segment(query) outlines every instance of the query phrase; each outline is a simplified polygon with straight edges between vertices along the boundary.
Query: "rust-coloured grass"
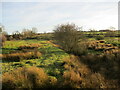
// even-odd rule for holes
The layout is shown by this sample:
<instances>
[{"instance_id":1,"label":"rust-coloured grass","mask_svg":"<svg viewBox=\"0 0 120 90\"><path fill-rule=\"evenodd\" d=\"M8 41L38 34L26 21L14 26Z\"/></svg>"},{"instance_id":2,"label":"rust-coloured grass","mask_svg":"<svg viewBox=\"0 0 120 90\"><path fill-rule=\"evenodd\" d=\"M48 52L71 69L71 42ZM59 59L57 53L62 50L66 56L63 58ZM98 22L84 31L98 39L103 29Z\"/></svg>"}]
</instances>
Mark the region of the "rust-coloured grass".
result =
<instances>
[{"instance_id":1,"label":"rust-coloured grass","mask_svg":"<svg viewBox=\"0 0 120 90\"><path fill-rule=\"evenodd\" d=\"M39 58L42 54L41 53L37 51L38 52L31 52L19 53L5 54L0 54L0 59L1 57L3 61L19 61L23 59L28 59Z\"/></svg>"},{"instance_id":2,"label":"rust-coloured grass","mask_svg":"<svg viewBox=\"0 0 120 90\"><path fill-rule=\"evenodd\" d=\"M17 48L21 50L24 49L34 49L40 47L41 45L37 43L33 43L35 44L23 45L22 45Z\"/></svg>"},{"instance_id":3,"label":"rust-coloured grass","mask_svg":"<svg viewBox=\"0 0 120 90\"><path fill-rule=\"evenodd\" d=\"M30 89L35 88L44 88L51 87L56 84L57 80L57 79L50 77L46 74L42 68L32 67L26 68L28 67L21 67L23 68L19 68L11 72L7 72L2 75L2 83L3 89L10 88L16 88L14 89L22 88L26 88Z\"/></svg>"}]
</instances>

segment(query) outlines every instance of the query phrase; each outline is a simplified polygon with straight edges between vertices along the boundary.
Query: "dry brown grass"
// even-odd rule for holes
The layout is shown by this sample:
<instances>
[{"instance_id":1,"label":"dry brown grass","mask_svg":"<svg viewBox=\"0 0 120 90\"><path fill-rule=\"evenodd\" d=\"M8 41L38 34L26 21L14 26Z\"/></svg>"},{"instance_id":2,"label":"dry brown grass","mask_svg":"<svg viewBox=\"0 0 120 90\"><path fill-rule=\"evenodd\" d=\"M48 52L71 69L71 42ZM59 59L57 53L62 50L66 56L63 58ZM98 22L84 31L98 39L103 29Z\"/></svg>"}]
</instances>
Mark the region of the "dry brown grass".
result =
<instances>
[{"instance_id":1,"label":"dry brown grass","mask_svg":"<svg viewBox=\"0 0 120 90\"><path fill-rule=\"evenodd\" d=\"M115 65L119 65L115 62L119 62L117 58L119 58L120 57L120 53L116 54L118 56L116 56L112 54L102 54L101 56L97 56L92 54L84 56L83 56L79 58L76 56L72 55L69 57L64 58L65 63L64 67L66 70L63 74L63 79L64 77L63 83L64 81L63 85L64 87L79 88L117 88L119 86L118 83L117 78L118 80L118 72L119 74L118 66ZM106 73L110 74L109 75L108 74L106 78ZM116 80L114 79L115 77L116 79ZM112 73L111 71L112 69ZM117 74L116 72L117 70ZM115 76L112 76L113 75Z\"/></svg>"},{"instance_id":2,"label":"dry brown grass","mask_svg":"<svg viewBox=\"0 0 120 90\"><path fill-rule=\"evenodd\" d=\"M87 74L90 70L86 65L80 62L80 58L77 56L72 55L69 57L64 58L64 61L67 63L64 65L65 69L69 70L73 70L77 72L78 70L79 73L83 74ZM82 72L83 73L81 73L81 72Z\"/></svg>"},{"instance_id":3,"label":"dry brown grass","mask_svg":"<svg viewBox=\"0 0 120 90\"><path fill-rule=\"evenodd\" d=\"M115 54L120 53L120 49L116 48L118 49L109 49L109 48L103 52L105 53L103 54Z\"/></svg>"},{"instance_id":4,"label":"dry brown grass","mask_svg":"<svg viewBox=\"0 0 120 90\"><path fill-rule=\"evenodd\" d=\"M28 59L39 58L42 54L41 53L37 51L38 52L29 52L23 53L19 53L5 54L0 54L0 59L1 57L3 61L19 61L23 59Z\"/></svg>"},{"instance_id":5,"label":"dry brown grass","mask_svg":"<svg viewBox=\"0 0 120 90\"><path fill-rule=\"evenodd\" d=\"M87 75L90 71L85 65L79 62L79 58L76 56L72 55L69 57L64 58L64 60L66 63L64 66L64 67L66 70L63 74L64 81L62 82L64 82L63 85L65 87L77 88L81 88L84 76L88 76Z\"/></svg>"},{"instance_id":6,"label":"dry brown grass","mask_svg":"<svg viewBox=\"0 0 120 90\"><path fill-rule=\"evenodd\" d=\"M115 51L119 49L117 46L113 46L112 44L105 44L105 41L104 40L101 40L97 41L90 41L86 43L87 45L88 50L89 49L96 50L100 51L99 50L104 52L108 51L106 52L110 51L115 50Z\"/></svg>"},{"instance_id":7,"label":"dry brown grass","mask_svg":"<svg viewBox=\"0 0 120 90\"><path fill-rule=\"evenodd\" d=\"M71 71L65 71L63 75L64 80L63 85L63 86L67 87L76 88L80 88L80 84L82 83L82 79L79 73L77 73L73 70L69 70Z\"/></svg>"},{"instance_id":8,"label":"dry brown grass","mask_svg":"<svg viewBox=\"0 0 120 90\"><path fill-rule=\"evenodd\" d=\"M53 87L53 84L54 86L57 82L57 79L55 78L50 77L46 74L42 68L32 67L27 68L23 67L24 68L19 68L11 72L7 72L2 75L2 81L3 89L10 88L16 88L14 89L22 88L26 88L30 89L35 88L42 88Z\"/></svg>"},{"instance_id":9,"label":"dry brown grass","mask_svg":"<svg viewBox=\"0 0 120 90\"><path fill-rule=\"evenodd\" d=\"M55 47L60 47L62 46L52 43L54 41L51 40L46 42L49 43Z\"/></svg>"},{"instance_id":10,"label":"dry brown grass","mask_svg":"<svg viewBox=\"0 0 120 90\"><path fill-rule=\"evenodd\" d=\"M21 50L24 49L34 49L40 47L41 45L37 43L33 43L35 44L23 45L22 45L17 48Z\"/></svg>"}]
</instances>

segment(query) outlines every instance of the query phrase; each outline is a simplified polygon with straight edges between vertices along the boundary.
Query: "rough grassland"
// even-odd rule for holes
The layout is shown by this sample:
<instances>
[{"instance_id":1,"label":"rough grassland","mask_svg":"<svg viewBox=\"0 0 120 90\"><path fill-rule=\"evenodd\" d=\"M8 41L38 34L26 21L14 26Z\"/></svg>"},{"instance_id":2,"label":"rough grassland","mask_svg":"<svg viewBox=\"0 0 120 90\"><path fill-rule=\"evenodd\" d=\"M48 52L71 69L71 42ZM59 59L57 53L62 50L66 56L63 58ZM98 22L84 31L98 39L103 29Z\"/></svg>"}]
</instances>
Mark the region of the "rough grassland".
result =
<instances>
[{"instance_id":1,"label":"rough grassland","mask_svg":"<svg viewBox=\"0 0 120 90\"><path fill-rule=\"evenodd\" d=\"M44 68L46 72L50 75L54 76L58 77L57 76L61 75L61 73L62 73L64 69L62 65L63 63L64 65L64 61L61 59L64 58L66 56L67 56L69 55L62 50L57 47L55 47L50 43L47 41L41 41L33 40L29 40L23 41L25 40L22 40L18 41L6 41L3 51L3 53L9 52L9 53L13 52L11 51L16 49L17 50L19 46L24 45L28 45L34 43L42 44L40 45L42 46L38 48L38 52L39 50L42 54L43 55L38 58L34 59L22 60L19 62L8 62L10 63L6 62L2 63L2 71L3 73L6 72L16 69L16 68L25 66L26 67L34 66ZM6 50L7 49L9 50Z\"/></svg>"}]
</instances>

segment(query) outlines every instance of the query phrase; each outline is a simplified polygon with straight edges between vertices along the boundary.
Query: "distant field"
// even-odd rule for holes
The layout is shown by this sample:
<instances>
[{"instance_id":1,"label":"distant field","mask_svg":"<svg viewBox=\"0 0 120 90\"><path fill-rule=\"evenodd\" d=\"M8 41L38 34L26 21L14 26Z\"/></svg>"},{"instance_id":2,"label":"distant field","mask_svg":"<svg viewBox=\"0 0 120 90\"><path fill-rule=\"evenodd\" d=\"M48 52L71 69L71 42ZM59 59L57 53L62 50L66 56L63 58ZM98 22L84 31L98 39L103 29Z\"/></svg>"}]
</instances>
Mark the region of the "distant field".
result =
<instances>
[{"instance_id":1,"label":"distant field","mask_svg":"<svg viewBox=\"0 0 120 90\"><path fill-rule=\"evenodd\" d=\"M107 42L106 43L112 44L116 46L119 46L120 48L120 37L106 37L103 39ZM94 38L90 38L87 40L97 40Z\"/></svg>"},{"instance_id":2,"label":"distant field","mask_svg":"<svg viewBox=\"0 0 120 90\"><path fill-rule=\"evenodd\" d=\"M120 47L120 37L116 38L118 37L107 37L109 38L105 38L106 43L109 43L114 45Z\"/></svg>"}]
</instances>

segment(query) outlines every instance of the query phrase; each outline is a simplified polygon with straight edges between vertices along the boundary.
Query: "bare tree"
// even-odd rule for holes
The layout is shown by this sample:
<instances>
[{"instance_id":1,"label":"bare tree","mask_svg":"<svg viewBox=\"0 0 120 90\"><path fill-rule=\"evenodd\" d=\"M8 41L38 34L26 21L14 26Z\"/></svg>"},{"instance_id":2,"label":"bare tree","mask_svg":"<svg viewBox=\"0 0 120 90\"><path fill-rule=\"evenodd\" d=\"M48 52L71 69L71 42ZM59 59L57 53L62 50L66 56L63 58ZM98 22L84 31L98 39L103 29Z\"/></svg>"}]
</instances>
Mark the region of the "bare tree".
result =
<instances>
[{"instance_id":1,"label":"bare tree","mask_svg":"<svg viewBox=\"0 0 120 90\"><path fill-rule=\"evenodd\" d=\"M54 37L56 41L57 39L58 44L60 44L63 48L65 51L70 52L78 53L79 50L79 55L82 47L80 49L79 45L80 46L79 40L81 36L78 35L81 35L77 33L80 33L79 27L74 24L60 24L62 25L58 25L54 31Z\"/></svg>"},{"instance_id":2,"label":"bare tree","mask_svg":"<svg viewBox=\"0 0 120 90\"><path fill-rule=\"evenodd\" d=\"M2 25L0 25L0 46L1 48L4 44L6 40L6 37L7 31L5 35L4 26Z\"/></svg>"}]
</instances>

